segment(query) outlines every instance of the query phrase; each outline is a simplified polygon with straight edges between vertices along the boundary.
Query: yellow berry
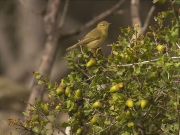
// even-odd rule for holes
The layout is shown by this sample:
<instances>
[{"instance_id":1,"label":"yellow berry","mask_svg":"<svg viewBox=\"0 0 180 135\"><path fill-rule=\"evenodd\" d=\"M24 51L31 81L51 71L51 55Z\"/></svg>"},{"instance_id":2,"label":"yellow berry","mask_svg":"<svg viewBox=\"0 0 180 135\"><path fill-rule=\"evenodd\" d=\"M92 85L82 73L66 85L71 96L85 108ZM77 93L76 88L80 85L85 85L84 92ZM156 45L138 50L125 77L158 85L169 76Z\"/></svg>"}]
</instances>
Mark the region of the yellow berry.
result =
<instances>
[{"instance_id":1,"label":"yellow berry","mask_svg":"<svg viewBox=\"0 0 180 135\"><path fill-rule=\"evenodd\" d=\"M42 109L43 114L47 116L49 113L49 108L48 104L44 104L43 107L43 111Z\"/></svg>"},{"instance_id":2,"label":"yellow berry","mask_svg":"<svg viewBox=\"0 0 180 135\"><path fill-rule=\"evenodd\" d=\"M91 106L94 108L98 108L102 107L102 105L100 101L95 101L97 102L93 102L95 103Z\"/></svg>"},{"instance_id":3,"label":"yellow berry","mask_svg":"<svg viewBox=\"0 0 180 135\"><path fill-rule=\"evenodd\" d=\"M134 103L132 99L130 98L127 100L126 100L125 104L130 108L134 107Z\"/></svg>"},{"instance_id":4,"label":"yellow berry","mask_svg":"<svg viewBox=\"0 0 180 135\"><path fill-rule=\"evenodd\" d=\"M90 58L90 59L86 65L86 67L89 67L87 68L94 66L96 64L96 60L94 58Z\"/></svg>"},{"instance_id":5,"label":"yellow berry","mask_svg":"<svg viewBox=\"0 0 180 135\"><path fill-rule=\"evenodd\" d=\"M157 47L157 49L160 53L164 53L165 51L165 46L158 44L160 45L157 45L156 49Z\"/></svg>"},{"instance_id":6,"label":"yellow berry","mask_svg":"<svg viewBox=\"0 0 180 135\"><path fill-rule=\"evenodd\" d=\"M81 100L82 98L82 91L78 89L77 91L76 89L75 96L76 101L77 100Z\"/></svg>"},{"instance_id":7,"label":"yellow berry","mask_svg":"<svg viewBox=\"0 0 180 135\"><path fill-rule=\"evenodd\" d=\"M65 90L61 87L58 87L56 90L57 95L59 96L63 95L64 91Z\"/></svg>"},{"instance_id":8,"label":"yellow berry","mask_svg":"<svg viewBox=\"0 0 180 135\"><path fill-rule=\"evenodd\" d=\"M143 109L147 107L148 103L148 100L144 99L142 99L140 103L141 105L142 110Z\"/></svg>"},{"instance_id":9,"label":"yellow berry","mask_svg":"<svg viewBox=\"0 0 180 135\"><path fill-rule=\"evenodd\" d=\"M97 123L98 119L98 118L99 117L95 116L91 119L90 123L93 125Z\"/></svg>"}]
</instances>

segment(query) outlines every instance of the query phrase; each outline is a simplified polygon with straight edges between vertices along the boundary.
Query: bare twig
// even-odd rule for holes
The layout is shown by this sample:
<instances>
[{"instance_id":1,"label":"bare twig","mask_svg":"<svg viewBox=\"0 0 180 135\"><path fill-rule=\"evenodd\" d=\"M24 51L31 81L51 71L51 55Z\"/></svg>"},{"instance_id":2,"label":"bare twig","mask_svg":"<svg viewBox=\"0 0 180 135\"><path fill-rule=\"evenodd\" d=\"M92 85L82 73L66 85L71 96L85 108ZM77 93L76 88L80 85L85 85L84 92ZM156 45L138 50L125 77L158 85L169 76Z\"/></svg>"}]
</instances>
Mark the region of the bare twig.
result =
<instances>
[{"instance_id":1,"label":"bare twig","mask_svg":"<svg viewBox=\"0 0 180 135\"><path fill-rule=\"evenodd\" d=\"M140 123L140 127L141 135L146 135L145 128L144 130L144 125L141 119Z\"/></svg>"},{"instance_id":2,"label":"bare twig","mask_svg":"<svg viewBox=\"0 0 180 135\"><path fill-rule=\"evenodd\" d=\"M33 133L37 135L41 135L41 134L36 132L36 133L31 129L33 128L29 128L24 126L22 121L20 119L18 120L22 123L20 124L16 123L15 125L18 127L16 129L24 131L18 135L24 135L28 133L29 131L31 135L32 133L33 135Z\"/></svg>"},{"instance_id":3,"label":"bare twig","mask_svg":"<svg viewBox=\"0 0 180 135\"><path fill-rule=\"evenodd\" d=\"M59 29L61 29L64 24L66 15L68 10L69 2L69 0L66 0L65 3L62 15L61 20L59 25Z\"/></svg>"},{"instance_id":4,"label":"bare twig","mask_svg":"<svg viewBox=\"0 0 180 135\"><path fill-rule=\"evenodd\" d=\"M58 129L65 135L67 135L56 123L51 121L47 116L42 113L43 112L37 111L47 120L54 126Z\"/></svg>"},{"instance_id":5,"label":"bare twig","mask_svg":"<svg viewBox=\"0 0 180 135\"><path fill-rule=\"evenodd\" d=\"M180 44L179 46L177 42L176 45L180 50Z\"/></svg>"},{"instance_id":6,"label":"bare twig","mask_svg":"<svg viewBox=\"0 0 180 135\"><path fill-rule=\"evenodd\" d=\"M84 25L78 29L75 29L67 33L60 33L61 37L62 38L66 38L68 37L79 33L85 29L86 29L93 25L97 22L101 20L106 17L107 17L112 14L114 13L112 12L114 12L126 1L124 0L120 0L117 4L106 11L100 14L94 18L90 21L88 22Z\"/></svg>"},{"instance_id":7,"label":"bare twig","mask_svg":"<svg viewBox=\"0 0 180 135\"><path fill-rule=\"evenodd\" d=\"M89 78L91 77L87 74L80 68L76 65L74 66L80 71L88 78Z\"/></svg>"},{"instance_id":8,"label":"bare twig","mask_svg":"<svg viewBox=\"0 0 180 135\"><path fill-rule=\"evenodd\" d=\"M121 65L117 65L115 66L121 67L125 67L137 65L144 64L149 64L147 63L158 61L158 59L152 59L154 60L144 61L136 63L131 64L133 63L129 64ZM180 59L180 57L170 57L173 59Z\"/></svg>"},{"instance_id":9,"label":"bare twig","mask_svg":"<svg viewBox=\"0 0 180 135\"><path fill-rule=\"evenodd\" d=\"M52 122L43 112L39 111L39 109L35 106L31 106L35 109L36 109L39 114L40 114L53 125L60 131L65 135L68 135L61 129L62 128L58 126L55 122L56 121ZM19 126L24 127L22 128L29 129L25 127L24 126L23 122L19 119L22 125L23 126L19 125ZM30 130L31 132L31 129L27 130L29 131ZM24 101L25 102L27 103L28 102ZM29 104L30 103L28 103L28 104Z\"/></svg>"},{"instance_id":10,"label":"bare twig","mask_svg":"<svg viewBox=\"0 0 180 135\"><path fill-rule=\"evenodd\" d=\"M110 125L99 131L94 133L93 135L96 135L110 128L115 124L118 122L116 121L114 122Z\"/></svg>"},{"instance_id":11,"label":"bare twig","mask_svg":"<svg viewBox=\"0 0 180 135\"><path fill-rule=\"evenodd\" d=\"M160 112L158 112L151 120L145 127L147 127L154 121L156 117L160 115Z\"/></svg>"},{"instance_id":12,"label":"bare twig","mask_svg":"<svg viewBox=\"0 0 180 135\"><path fill-rule=\"evenodd\" d=\"M85 80L83 81L88 81L95 77L97 75L94 75Z\"/></svg>"}]
</instances>

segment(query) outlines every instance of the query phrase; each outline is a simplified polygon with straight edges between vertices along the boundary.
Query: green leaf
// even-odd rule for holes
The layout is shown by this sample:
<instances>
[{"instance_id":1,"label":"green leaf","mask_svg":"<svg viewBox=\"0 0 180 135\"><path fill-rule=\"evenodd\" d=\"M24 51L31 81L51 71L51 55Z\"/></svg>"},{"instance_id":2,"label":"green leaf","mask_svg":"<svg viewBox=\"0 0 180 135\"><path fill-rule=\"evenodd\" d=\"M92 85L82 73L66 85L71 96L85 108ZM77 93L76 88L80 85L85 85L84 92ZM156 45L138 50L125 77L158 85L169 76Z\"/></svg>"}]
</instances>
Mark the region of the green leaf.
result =
<instances>
[{"instance_id":1,"label":"green leaf","mask_svg":"<svg viewBox=\"0 0 180 135\"><path fill-rule=\"evenodd\" d=\"M44 83L44 81L40 80L38 82L39 86L40 85Z\"/></svg>"},{"instance_id":2,"label":"green leaf","mask_svg":"<svg viewBox=\"0 0 180 135\"><path fill-rule=\"evenodd\" d=\"M65 128L71 125L67 122L64 122L60 125Z\"/></svg>"},{"instance_id":3,"label":"green leaf","mask_svg":"<svg viewBox=\"0 0 180 135\"><path fill-rule=\"evenodd\" d=\"M39 130L38 127L33 127L32 130L36 133L38 133Z\"/></svg>"},{"instance_id":4,"label":"green leaf","mask_svg":"<svg viewBox=\"0 0 180 135\"><path fill-rule=\"evenodd\" d=\"M170 39L170 41L174 43L177 42L179 33L179 29L178 25L174 25L176 26L172 27Z\"/></svg>"},{"instance_id":5,"label":"green leaf","mask_svg":"<svg viewBox=\"0 0 180 135\"><path fill-rule=\"evenodd\" d=\"M45 127L48 123L51 123L47 120L43 121L42 119L40 122L41 128Z\"/></svg>"},{"instance_id":6,"label":"green leaf","mask_svg":"<svg viewBox=\"0 0 180 135\"><path fill-rule=\"evenodd\" d=\"M73 105L71 100L67 100L66 102L67 108L68 108L73 109L74 105L74 103ZM72 108L70 108L70 107L71 107Z\"/></svg>"},{"instance_id":7,"label":"green leaf","mask_svg":"<svg viewBox=\"0 0 180 135\"><path fill-rule=\"evenodd\" d=\"M28 116L29 116L29 112L22 112L23 115Z\"/></svg>"}]
</instances>

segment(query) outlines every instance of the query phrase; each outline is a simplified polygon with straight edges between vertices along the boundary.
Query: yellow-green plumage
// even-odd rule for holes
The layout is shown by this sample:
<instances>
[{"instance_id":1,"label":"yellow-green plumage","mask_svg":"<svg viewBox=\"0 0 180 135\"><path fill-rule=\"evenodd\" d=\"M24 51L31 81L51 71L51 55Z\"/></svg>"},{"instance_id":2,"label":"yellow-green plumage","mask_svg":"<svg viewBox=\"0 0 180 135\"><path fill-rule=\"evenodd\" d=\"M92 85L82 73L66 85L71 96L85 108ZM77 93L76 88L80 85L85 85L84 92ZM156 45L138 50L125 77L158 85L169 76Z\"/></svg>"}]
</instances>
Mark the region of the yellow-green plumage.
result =
<instances>
[{"instance_id":1,"label":"yellow-green plumage","mask_svg":"<svg viewBox=\"0 0 180 135\"><path fill-rule=\"evenodd\" d=\"M89 49L94 49L100 47L102 43L103 43L106 38L108 34L108 30L110 23L106 22L108 21L103 21L99 23L98 23L97 27L91 31L81 40L77 43L70 47L66 49L67 51L72 49L80 45L82 46L86 45L88 48Z\"/></svg>"}]
</instances>

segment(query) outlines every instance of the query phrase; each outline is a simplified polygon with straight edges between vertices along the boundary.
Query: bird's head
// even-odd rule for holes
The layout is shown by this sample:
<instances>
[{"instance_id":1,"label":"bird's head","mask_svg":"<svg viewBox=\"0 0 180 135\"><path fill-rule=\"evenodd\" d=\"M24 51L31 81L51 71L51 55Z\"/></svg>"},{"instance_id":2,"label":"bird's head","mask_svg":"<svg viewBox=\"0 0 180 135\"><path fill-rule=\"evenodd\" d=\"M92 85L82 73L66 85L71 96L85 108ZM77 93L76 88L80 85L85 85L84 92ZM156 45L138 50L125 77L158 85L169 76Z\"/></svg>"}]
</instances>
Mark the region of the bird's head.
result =
<instances>
[{"instance_id":1,"label":"bird's head","mask_svg":"<svg viewBox=\"0 0 180 135\"><path fill-rule=\"evenodd\" d=\"M107 31L108 31L109 26L111 23L106 22L108 21L100 21L102 22L98 23L97 28L104 31L104 30Z\"/></svg>"}]
</instances>

